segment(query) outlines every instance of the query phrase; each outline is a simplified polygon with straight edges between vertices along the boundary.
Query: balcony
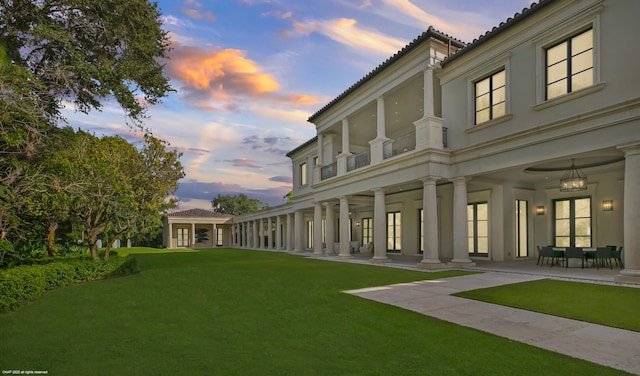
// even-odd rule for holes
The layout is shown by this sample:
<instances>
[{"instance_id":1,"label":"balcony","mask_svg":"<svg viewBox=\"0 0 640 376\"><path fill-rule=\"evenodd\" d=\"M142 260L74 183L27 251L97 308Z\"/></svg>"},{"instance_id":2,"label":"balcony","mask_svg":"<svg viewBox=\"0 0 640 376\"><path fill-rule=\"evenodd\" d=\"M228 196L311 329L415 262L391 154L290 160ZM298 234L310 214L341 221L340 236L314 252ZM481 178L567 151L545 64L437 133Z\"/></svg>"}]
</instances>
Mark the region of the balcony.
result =
<instances>
[{"instance_id":1,"label":"balcony","mask_svg":"<svg viewBox=\"0 0 640 376\"><path fill-rule=\"evenodd\" d=\"M398 155L411 151L415 150L416 144L416 134L414 130L397 138L386 141L383 145L383 159L387 159L392 157Z\"/></svg>"},{"instance_id":2,"label":"balcony","mask_svg":"<svg viewBox=\"0 0 640 376\"><path fill-rule=\"evenodd\" d=\"M333 163L322 167L321 170L321 180L325 180L329 178L337 176L337 162L333 162Z\"/></svg>"},{"instance_id":3,"label":"balcony","mask_svg":"<svg viewBox=\"0 0 640 376\"><path fill-rule=\"evenodd\" d=\"M362 152L349 156L347 160L347 171L350 171L370 165L370 150L368 149Z\"/></svg>"}]
</instances>

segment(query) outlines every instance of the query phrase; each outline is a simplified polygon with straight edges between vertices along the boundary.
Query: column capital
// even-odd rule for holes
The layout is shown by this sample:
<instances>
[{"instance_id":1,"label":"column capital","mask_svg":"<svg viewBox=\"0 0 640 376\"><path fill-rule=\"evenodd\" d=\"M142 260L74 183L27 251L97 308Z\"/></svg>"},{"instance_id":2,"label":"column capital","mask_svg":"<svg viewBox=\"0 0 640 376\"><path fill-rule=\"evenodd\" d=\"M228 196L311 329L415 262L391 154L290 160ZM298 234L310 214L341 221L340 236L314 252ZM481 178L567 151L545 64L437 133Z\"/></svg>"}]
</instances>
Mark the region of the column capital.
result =
<instances>
[{"instance_id":1,"label":"column capital","mask_svg":"<svg viewBox=\"0 0 640 376\"><path fill-rule=\"evenodd\" d=\"M385 192L385 188L381 187L376 188L370 189L370 190L376 194L384 194Z\"/></svg>"},{"instance_id":2,"label":"column capital","mask_svg":"<svg viewBox=\"0 0 640 376\"><path fill-rule=\"evenodd\" d=\"M440 177L434 176L427 176L419 179L417 180L421 181L424 185L429 185L433 184L435 185L438 179L439 181Z\"/></svg>"},{"instance_id":3,"label":"column capital","mask_svg":"<svg viewBox=\"0 0 640 376\"><path fill-rule=\"evenodd\" d=\"M463 177L457 177L449 179L449 180L455 184L458 184L465 183L471 180L473 178L465 176Z\"/></svg>"}]
</instances>

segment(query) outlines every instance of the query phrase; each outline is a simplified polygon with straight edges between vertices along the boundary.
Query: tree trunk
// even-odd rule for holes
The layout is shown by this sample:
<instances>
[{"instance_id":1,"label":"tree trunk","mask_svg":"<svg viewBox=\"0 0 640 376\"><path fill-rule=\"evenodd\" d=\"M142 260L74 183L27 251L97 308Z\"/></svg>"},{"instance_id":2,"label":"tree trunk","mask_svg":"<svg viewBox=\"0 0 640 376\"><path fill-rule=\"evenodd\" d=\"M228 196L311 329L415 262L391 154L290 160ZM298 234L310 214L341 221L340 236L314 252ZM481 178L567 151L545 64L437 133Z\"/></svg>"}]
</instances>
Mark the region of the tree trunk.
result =
<instances>
[{"instance_id":1,"label":"tree trunk","mask_svg":"<svg viewBox=\"0 0 640 376\"><path fill-rule=\"evenodd\" d=\"M58 225L57 221L53 220L51 220L47 222L47 233L46 244L48 253L51 257L55 256L55 233L57 229Z\"/></svg>"},{"instance_id":2,"label":"tree trunk","mask_svg":"<svg viewBox=\"0 0 640 376\"><path fill-rule=\"evenodd\" d=\"M99 251L97 243L97 235L91 231L88 232L87 241L91 252L91 256L93 260L94 261L99 261Z\"/></svg>"}]
</instances>

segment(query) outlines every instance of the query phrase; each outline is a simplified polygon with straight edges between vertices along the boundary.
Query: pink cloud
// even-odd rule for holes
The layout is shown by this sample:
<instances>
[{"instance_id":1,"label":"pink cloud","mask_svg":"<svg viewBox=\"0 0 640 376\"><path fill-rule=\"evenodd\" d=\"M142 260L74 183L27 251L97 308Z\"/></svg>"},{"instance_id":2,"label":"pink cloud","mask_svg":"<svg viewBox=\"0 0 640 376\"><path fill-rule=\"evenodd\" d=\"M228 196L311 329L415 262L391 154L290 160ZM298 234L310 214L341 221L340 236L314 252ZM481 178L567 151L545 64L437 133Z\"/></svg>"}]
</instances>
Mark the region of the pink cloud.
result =
<instances>
[{"instance_id":1,"label":"pink cloud","mask_svg":"<svg viewBox=\"0 0 640 376\"><path fill-rule=\"evenodd\" d=\"M309 95L294 93L282 93L280 84L274 76L266 72L254 61L248 58L246 51L235 49L223 49L205 50L198 47L186 46L174 41L167 67L167 72L169 76L182 82L184 86L180 88L180 92L189 100L189 104L205 109L216 111L227 111L235 109L240 101L259 98L263 101L269 101L290 106L307 106L319 103L320 99Z\"/></svg>"}]
</instances>

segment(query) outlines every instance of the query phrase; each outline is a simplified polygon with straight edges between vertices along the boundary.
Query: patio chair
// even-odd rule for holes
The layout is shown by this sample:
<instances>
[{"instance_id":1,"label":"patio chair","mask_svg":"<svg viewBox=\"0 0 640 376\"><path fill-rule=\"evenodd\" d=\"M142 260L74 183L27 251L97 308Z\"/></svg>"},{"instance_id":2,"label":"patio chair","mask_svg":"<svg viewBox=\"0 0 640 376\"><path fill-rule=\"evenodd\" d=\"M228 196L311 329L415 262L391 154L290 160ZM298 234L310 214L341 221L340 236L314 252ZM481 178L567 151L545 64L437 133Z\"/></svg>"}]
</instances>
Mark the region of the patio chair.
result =
<instances>
[{"instance_id":1,"label":"patio chair","mask_svg":"<svg viewBox=\"0 0 640 376\"><path fill-rule=\"evenodd\" d=\"M622 260L622 253L623 249L622 245L618 250L616 245L607 245L607 247L611 249L611 259L615 261L617 266L621 269L625 268L624 267Z\"/></svg>"},{"instance_id":2,"label":"patio chair","mask_svg":"<svg viewBox=\"0 0 640 376\"><path fill-rule=\"evenodd\" d=\"M611 256L611 249L607 247L598 247L596 248L595 257L595 263L598 270L601 263L604 268L606 266L607 262L608 262L611 269L612 269Z\"/></svg>"},{"instance_id":3,"label":"patio chair","mask_svg":"<svg viewBox=\"0 0 640 376\"><path fill-rule=\"evenodd\" d=\"M581 264L583 270L584 268L584 255L582 249L575 247L567 247L564 254L565 262L565 268L567 268L569 259L574 258L581 259Z\"/></svg>"},{"instance_id":4,"label":"patio chair","mask_svg":"<svg viewBox=\"0 0 640 376\"><path fill-rule=\"evenodd\" d=\"M369 242L368 244L364 245L364 246L359 248L359 252L362 253L371 253L373 250L373 242Z\"/></svg>"},{"instance_id":5,"label":"patio chair","mask_svg":"<svg viewBox=\"0 0 640 376\"><path fill-rule=\"evenodd\" d=\"M538 246L538 251L539 255L537 265L539 264L541 267L544 263L544 259L547 258L547 263L550 257L551 260L551 265L552 267L555 259L554 252L552 248L553 247L542 247Z\"/></svg>"}]
</instances>

